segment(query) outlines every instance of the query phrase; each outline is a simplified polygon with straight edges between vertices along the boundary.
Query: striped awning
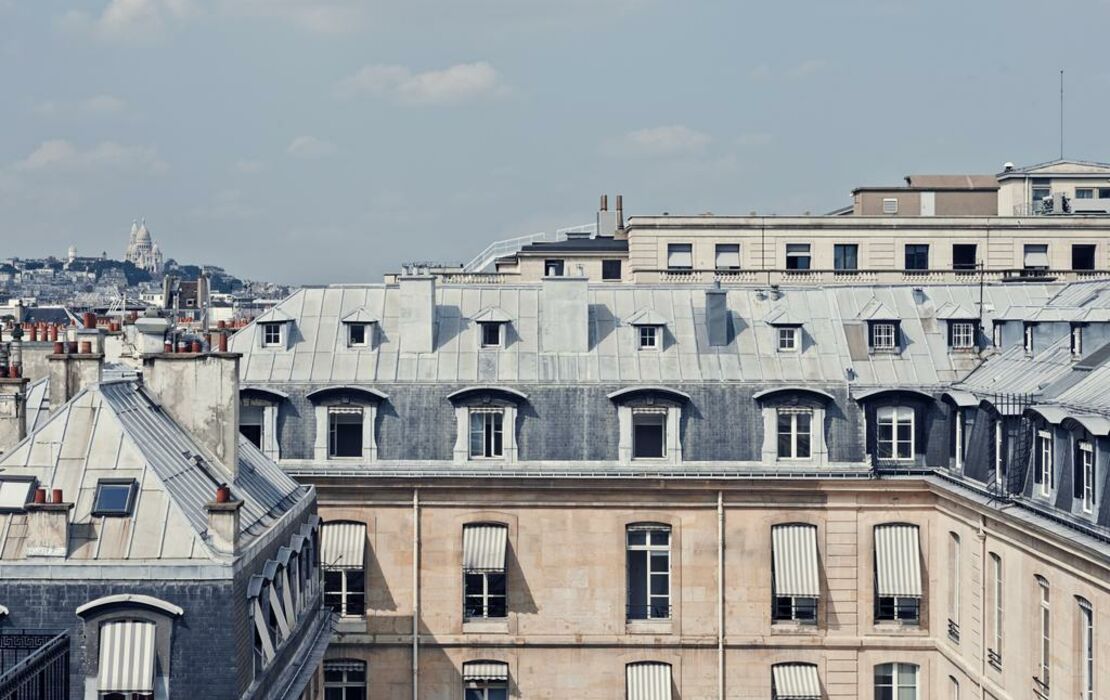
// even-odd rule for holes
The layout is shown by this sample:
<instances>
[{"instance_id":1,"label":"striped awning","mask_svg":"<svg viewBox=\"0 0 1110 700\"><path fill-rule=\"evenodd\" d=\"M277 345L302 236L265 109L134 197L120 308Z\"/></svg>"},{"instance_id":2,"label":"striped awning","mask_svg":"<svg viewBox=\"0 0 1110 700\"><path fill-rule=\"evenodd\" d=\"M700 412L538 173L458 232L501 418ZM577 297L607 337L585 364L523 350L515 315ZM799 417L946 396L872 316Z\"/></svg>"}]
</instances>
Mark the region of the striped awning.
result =
<instances>
[{"instance_id":1,"label":"striped awning","mask_svg":"<svg viewBox=\"0 0 1110 700\"><path fill-rule=\"evenodd\" d=\"M654 662L629 663L626 667L626 700L671 700L671 668L669 664Z\"/></svg>"},{"instance_id":2,"label":"striped awning","mask_svg":"<svg viewBox=\"0 0 1110 700\"><path fill-rule=\"evenodd\" d=\"M817 528L811 525L799 524L777 525L772 528L773 564L776 596L820 597L816 533Z\"/></svg>"},{"instance_id":3,"label":"striped awning","mask_svg":"<svg viewBox=\"0 0 1110 700\"><path fill-rule=\"evenodd\" d=\"M777 664L772 667L772 677L774 689L774 697L778 700L820 700L822 696L818 675L817 666L813 664L795 663Z\"/></svg>"},{"instance_id":4,"label":"striped awning","mask_svg":"<svg viewBox=\"0 0 1110 700\"><path fill-rule=\"evenodd\" d=\"M464 681L508 681L508 664L503 662L491 661L472 661L463 664L463 677Z\"/></svg>"},{"instance_id":5,"label":"striped awning","mask_svg":"<svg viewBox=\"0 0 1110 700\"><path fill-rule=\"evenodd\" d=\"M875 531L875 559L878 593L879 597L922 597L922 588L918 526L905 524L876 526Z\"/></svg>"},{"instance_id":6,"label":"striped awning","mask_svg":"<svg viewBox=\"0 0 1110 700\"><path fill-rule=\"evenodd\" d=\"M153 622L134 620L118 620L104 623L100 626L98 692L140 693L151 694L154 690L155 662L155 626Z\"/></svg>"},{"instance_id":7,"label":"striped awning","mask_svg":"<svg viewBox=\"0 0 1110 700\"><path fill-rule=\"evenodd\" d=\"M498 524L476 524L474 525L465 525L463 531L463 565L464 571L473 573L494 572L503 572L505 568L505 556L507 537L507 526Z\"/></svg>"},{"instance_id":8,"label":"striped awning","mask_svg":"<svg viewBox=\"0 0 1110 700\"><path fill-rule=\"evenodd\" d=\"M363 569L366 544L366 525L362 523L345 522L325 523L322 529L321 562L325 569L334 570Z\"/></svg>"}]
</instances>

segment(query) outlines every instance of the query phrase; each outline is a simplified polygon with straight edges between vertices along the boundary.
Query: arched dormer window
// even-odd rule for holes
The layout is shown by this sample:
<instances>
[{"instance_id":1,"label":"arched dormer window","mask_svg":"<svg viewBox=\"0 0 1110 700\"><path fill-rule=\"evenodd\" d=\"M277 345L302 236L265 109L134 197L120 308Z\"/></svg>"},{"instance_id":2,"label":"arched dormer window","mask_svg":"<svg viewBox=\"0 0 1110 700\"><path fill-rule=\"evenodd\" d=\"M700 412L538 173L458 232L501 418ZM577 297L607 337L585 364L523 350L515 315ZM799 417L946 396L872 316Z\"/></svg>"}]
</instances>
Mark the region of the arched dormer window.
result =
<instances>
[{"instance_id":1,"label":"arched dormer window","mask_svg":"<svg viewBox=\"0 0 1110 700\"><path fill-rule=\"evenodd\" d=\"M314 459L318 462L341 460L366 463L376 461L377 455L375 428L378 405L389 398L386 394L370 388L351 385L332 385L307 393L306 398L315 404L316 434L314 448Z\"/></svg>"},{"instance_id":2,"label":"arched dormer window","mask_svg":"<svg viewBox=\"0 0 1110 700\"><path fill-rule=\"evenodd\" d=\"M754 394L753 398L760 403L763 417L763 437L762 458L765 463L820 465L827 463L827 451L825 431L826 407L830 403L835 404L835 398L827 392L813 388L791 385L768 389Z\"/></svg>"},{"instance_id":3,"label":"arched dormer window","mask_svg":"<svg viewBox=\"0 0 1110 700\"><path fill-rule=\"evenodd\" d=\"M240 433L263 452L266 456L275 461L279 459L280 455L278 436L278 419L281 404L290 398L283 392L259 386L243 385L240 389Z\"/></svg>"},{"instance_id":4,"label":"arched dormer window","mask_svg":"<svg viewBox=\"0 0 1110 700\"><path fill-rule=\"evenodd\" d=\"M116 693L131 693L168 697L174 620L184 615L182 608L163 600L145 595L118 594L100 598L78 607L75 613L84 620L88 659L97 659L96 664L88 664L89 682L94 683L99 697L110 697Z\"/></svg>"},{"instance_id":5,"label":"arched dormer window","mask_svg":"<svg viewBox=\"0 0 1110 700\"><path fill-rule=\"evenodd\" d=\"M907 388L877 388L854 393L854 398L863 405L867 428L866 442L867 452L880 464L913 465L923 460L926 441L923 437L927 409L936 404L933 396L917 389Z\"/></svg>"},{"instance_id":6,"label":"arched dormer window","mask_svg":"<svg viewBox=\"0 0 1110 700\"><path fill-rule=\"evenodd\" d=\"M517 460L517 426L519 405L527 401L527 396L517 390L506 387L484 385L463 388L451 393L447 397L455 407L457 432L453 454L455 463L460 464L473 461L497 461L514 464Z\"/></svg>"},{"instance_id":7,"label":"arched dormer window","mask_svg":"<svg viewBox=\"0 0 1110 700\"><path fill-rule=\"evenodd\" d=\"M619 460L623 463L635 461L656 461L663 464L679 464L682 460L681 423L683 409L690 399L689 395L677 390L659 386L636 386L619 390L608 395L609 399L617 404L620 434L618 445Z\"/></svg>"}]
</instances>

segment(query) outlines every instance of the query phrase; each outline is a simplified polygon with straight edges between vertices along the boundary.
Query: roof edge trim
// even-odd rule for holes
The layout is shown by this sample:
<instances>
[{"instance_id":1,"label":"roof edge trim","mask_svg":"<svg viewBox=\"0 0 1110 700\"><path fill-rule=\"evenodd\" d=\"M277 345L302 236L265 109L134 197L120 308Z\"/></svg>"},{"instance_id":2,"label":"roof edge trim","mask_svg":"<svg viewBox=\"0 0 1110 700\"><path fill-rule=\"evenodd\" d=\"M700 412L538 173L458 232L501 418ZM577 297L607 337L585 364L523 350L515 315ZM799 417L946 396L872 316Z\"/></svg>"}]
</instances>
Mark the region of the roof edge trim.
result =
<instances>
[{"instance_id":1,"label":"roof edge trim","mask_svg":"<svg viewBox=\"0 0 1110 700\"><path fill-rule=\"evenodd\" d=\"M779 393L794 392L804 393L813 395L827 401L835 401L835 397L831 394L822 390L798 385L787 385L766 389L752 395L753 400L761 400Z\"/></svg>"},{"instance_id":2,"label":"roof edge trim","mask_svg":"<svg viewBox=\"0 0 1110 700\"><path fill-rule=\"evenodd\" d=\"M332 385L320 388L306 394L305 398L314 402L319 398L327 394L332 393L350 392L362 394L378 402L383 402L389 399L388 395L380 391L367 387L352 385Z\"/></svg>"},{"instance_id":3,"label":"roof edge trim","mask_svg":"<svg viewBox=\"0 0 1110 700\"><path fill-rule=\"evenodd\" d=\"M184 613L183 609L173 604L152 596L137 594L115 594L102 597L79 606L75 611L77 615L82 617L91 612L100 608L111 605L124 604L152 608L176 617L181 617Z\"/></svg>"}]
</instances>

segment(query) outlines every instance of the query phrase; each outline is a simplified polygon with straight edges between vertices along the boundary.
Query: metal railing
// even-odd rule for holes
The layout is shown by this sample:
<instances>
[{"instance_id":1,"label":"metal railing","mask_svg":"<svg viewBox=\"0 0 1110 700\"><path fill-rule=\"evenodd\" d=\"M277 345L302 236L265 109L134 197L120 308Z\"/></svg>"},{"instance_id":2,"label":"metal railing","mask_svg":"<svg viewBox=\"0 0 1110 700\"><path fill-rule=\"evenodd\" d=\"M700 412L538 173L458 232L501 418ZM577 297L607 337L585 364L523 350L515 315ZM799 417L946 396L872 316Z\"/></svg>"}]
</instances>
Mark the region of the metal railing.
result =
<instances>
[{"instance_id":1,"label":"metal railing","mask_svg":"<svg viewBox=\"0 0 1110 700\"><path fill-rule=\"evenodd\" d=\"M947 629L949 638L953 641L958 643L960 640L960 625L951 619L947 619Z\"/></svg>"},{"instance_id":2,"label":"metal railing","mask_svg":"<svg viewBox=\"0 0 1110 700\"><path fill-rule=\"evenodd\" d=\"M666 622L671 620L671 605L656 604L641 604L637 605L629 604L626 607L626 618L628 622Z\"/></svg>"},{"instance_id":3,"label":"metal railing","mask_svg":"<svg viewBox=\"0 0 1110 700\"><path fill-rule=\"evenodd\" d=\"M632 270L633 281L643 283L709 284L717 282L723 284L804 284L815 283L831 285L842 284L880 284L971 283L981 280L988 282L1061 281L1075 281L1110 277L1110 270L1077 270L1013 268L985 270L945 269L912 270L898 269L868 269L846 270L824 269L752 269L734 270L699 268L641 268Z\"/></svg>"},{"instance_id":4,"label":"metal railing","mask_svg":"<svg viewBox=\"0 0 1110 700\"><path fill-rule=\"evenodd\" d=\"M0 700L67 700L69 696L69 639L67 633L63 632L51 638L0 676Z\"/></svg>"},{"instance_id":5,"label":"metal railing","mask_svg":"<svg viewBox=\"0 0 1110 700\"><path fill-rule=\"evenodd\" d=\"M992 667L1000 671L1002 670L1002 660L1001 653L988 647L988 661Z\"/></svg>"}]
</instances>

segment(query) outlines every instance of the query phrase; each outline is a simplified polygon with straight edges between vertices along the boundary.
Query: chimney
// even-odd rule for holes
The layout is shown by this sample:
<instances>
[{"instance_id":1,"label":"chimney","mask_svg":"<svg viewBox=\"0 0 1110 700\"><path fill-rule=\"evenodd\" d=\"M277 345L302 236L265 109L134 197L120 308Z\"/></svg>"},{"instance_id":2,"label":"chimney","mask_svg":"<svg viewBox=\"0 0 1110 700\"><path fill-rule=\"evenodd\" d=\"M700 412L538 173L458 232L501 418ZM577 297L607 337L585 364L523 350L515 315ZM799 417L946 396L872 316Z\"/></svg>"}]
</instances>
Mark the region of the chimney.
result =
<instances>
[{"instance_id":1,"label":"chimney","mask_svg":"<svg viewBox=\"0 0 1110 700\"><path fill-rule=\"evenodd\" d=\"M542 285L540 316L541 340L541 350L545 352L554 352L579 353L588 351L589 335L589 317L588 284L587 279L579 277L550 277L542 279Z\"/></svg>"},{"instance_id":2,"label":"chimney","mask_svg":"<svg viewBox=\"0 0 1110 700\"><path fill-rule=\"evenodd\" d=\"M46 503L43 494L38 494L33 503L27 504L27 527L24 551L25 557L45 557L64 558L68 555L69 513L74 504L65 502L62 489L55 489L51 502ZM40 493L46 489L39 489Z\"/></svg>"},{"instance_id":3,"label":"chimney","mask_svg":"<svg viewBox=\"0 0 1110 700\"><path fill-rule=\"evenodd\" d=\"M216 457L234 480L238 468L239 409L239 363L241 353L214 353L202 354L162 352L143 356L143 376L146 386L158 399L163 409Z\"/></svg>"},{"instance_id":4,"label":"chimney","mask_svg":"<svg viewBox=\"0 0 1110 700\"><path fill-rule=\"evenodd\" d=\"M398 285L401 301L399 333L402 352L419 352L426 353L433 352L435 348L436 307L435 302L435 277L428 275L404 276L399 278Z\"/></svg>"},{"instance_id":5,"label":"chimney","mask_svg":"<svg viewBox=\"0 0 1110 700\"><path fill-rule=\"evenodd\" d=\"M5 453L26 437L26 388L29 380L21 377L17 378L3 377L0 381L0 454Z\"/></svg>"},{"instance_id":6,"label":"chimney","mask_svg":"<svg viewBox=\"0 0 1110 700\"><path fill-rule=\"evenodd\" d=\"M620 230L624 228L623 210L623 196L619 194L616 197L617 230Z\"/></svg>"},{"instance_id":7,"label":"chimney","mask_svg":"<svg viewBox=\"0 0 1110 700\"><path fill-rule=\"evenodd\" d=\"M718 286L706 290L705 315L705 320L709 344L711 346L727 346L731 339L731 316L727 303L727 292Z\"/></svg>"},{"instance_id":8,"label":"chimney","mask_svg":"<svg viewBox=\"0 0 1110 700\"><path fill-rule=\"evenodd\" d=\"M607 195L602 195L601 200L600 207L596 217L596 233L597 237L601 237L610 238L614 237L619 228L620 211L619 213L620 201L619 195L617 201L618 211L609 211L608 206Z\"/></svg>"},{"instance_id":9,"label":"chimney","mask_svg":"<svg viewBox=\"0 0 1110 700\"><path fill-rule=\"evenodd\" d=\"M95 329L81 329L76 332L77 341L69 343L70 347L76 344L76 352L55 352L47 356L49 378L51 411L65 404L85 388L101 381L103 362L103 331Z\"/></svg>"},{"instance_id":10,"label":"chimney","mask_svg":"<svg viewBox=\"0 0 1110 700\"><path fill-rule=\"evenodd\" d=\"M243 504L242 500L233 500L230 488L224 484L217 488L215 500L206 505L208 516L208 534L210 544L219 552L231 555L237 555L239 551L240 511Z\"/></svg>"},{"instance_id":11,"label":"chimney","mask_svg":"<svg viewBox=\"0 0 1110 700\"><path fill-rule=\"evenodd\" d=\"M132 325L128 326L131 337L131 344L141 356L161 352L164 348L166 333L172 325L168 319L160 317L144 317L137 318Z\"/></svg>"}]
</instances>

